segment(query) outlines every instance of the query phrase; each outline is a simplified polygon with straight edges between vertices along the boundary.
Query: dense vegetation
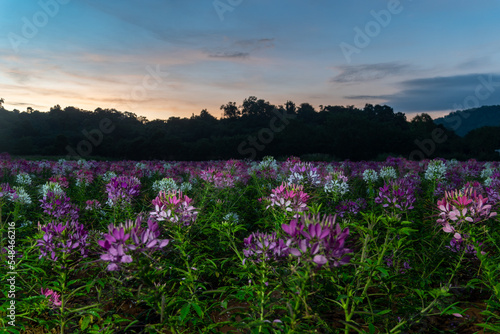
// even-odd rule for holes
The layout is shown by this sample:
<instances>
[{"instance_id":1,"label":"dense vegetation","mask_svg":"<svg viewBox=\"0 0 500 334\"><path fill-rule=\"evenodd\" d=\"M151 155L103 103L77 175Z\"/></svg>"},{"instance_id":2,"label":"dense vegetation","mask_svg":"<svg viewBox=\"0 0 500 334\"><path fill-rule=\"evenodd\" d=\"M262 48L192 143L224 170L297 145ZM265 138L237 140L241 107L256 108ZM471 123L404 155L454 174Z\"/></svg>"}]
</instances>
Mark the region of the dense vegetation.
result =
<instances>
[{"instance_id":1,"label":"dense vegetation","mask_svg":"<svg viewBox=\"0 0 500 334\"><path fill-rule=\"evenodd\" d=\"M294 157L280 163L269 157L258 163L238 160L205 162L127 161L36 161L14 160L4 153L0 158L0 327L10 333L215 333L451 333L472 334L484 329L492 333L500 332L500 250L499 246L500 164L473 161L462 162L439 159L418 162L395 158L380 162L305 163Z\"/></svg>"},{"instance_id":2,"label":"dense vegetation","mask_svg":"<svg viewBox=\"0 0 500 334\"><path fill-rule=\"evenodd\" d=\"M429 115L422 114L409 121L403 113L396 112L389 106L367 104L363 109L339 106L320 106L319 112L306 102L298 106L289 101L282 106L276 106L255 97L249 97L238 107L234 101L220 107L224 116L218 120L205 110L189 118L172 117L167 120L148 120L132 113L100 108L93 111L87 111L72 107L62 109L57 105L48 112L40 112L30 108L25 112L0 109L0 152L8 152L13 155L31 155L81 157L106 157L110 159L156 159L179 160L246 159L258 159L269 154L279 158L294 155L310 160L382 160L389 155L415 159L421 159L438 157L459 159L498 160L500 156L495 150L500 148L500 127L476 129L463 138L457 136L454 132L434 123ZM466 127L469 120L463 120L460 126ZM436 130L443 133L435 140Z\"/></svg>"}]
</instances>

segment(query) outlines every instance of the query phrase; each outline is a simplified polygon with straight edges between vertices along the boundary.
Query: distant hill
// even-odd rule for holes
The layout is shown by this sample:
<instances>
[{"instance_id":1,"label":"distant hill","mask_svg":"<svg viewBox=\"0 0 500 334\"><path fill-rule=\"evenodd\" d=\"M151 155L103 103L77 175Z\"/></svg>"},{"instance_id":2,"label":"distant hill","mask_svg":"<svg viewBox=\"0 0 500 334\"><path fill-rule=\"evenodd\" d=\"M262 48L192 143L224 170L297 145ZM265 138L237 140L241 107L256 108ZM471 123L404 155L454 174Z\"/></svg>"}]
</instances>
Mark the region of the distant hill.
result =
<instances>
[{"instance_id":1,"label":"distant hill","mask_svg":"<svg viewBox=\"0 0 500 334\"><path fill-rule=\"evenodd\" d=\"M484 107L470 109L452 112L446 116L435 119L434 123L438 125L442 125L448 129L455 131L456 134L462 137L471 131L486 126L500 126L500 105L496 105L492 106L482 106Z\"/></svg>"}]
</instances>

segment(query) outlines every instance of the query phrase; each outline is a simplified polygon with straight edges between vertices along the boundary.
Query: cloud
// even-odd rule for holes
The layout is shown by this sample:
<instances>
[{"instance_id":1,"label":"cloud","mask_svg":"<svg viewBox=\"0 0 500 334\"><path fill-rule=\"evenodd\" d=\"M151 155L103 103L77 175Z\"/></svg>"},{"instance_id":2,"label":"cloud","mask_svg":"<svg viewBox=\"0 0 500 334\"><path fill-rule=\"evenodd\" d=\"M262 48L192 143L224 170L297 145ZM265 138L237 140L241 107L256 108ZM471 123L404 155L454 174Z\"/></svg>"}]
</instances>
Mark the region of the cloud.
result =
<instances>
[{"instance_id":1,"label":"cloud","mask_svg":"<svg viewBox=\"0 0 500 334\"><path fill-rule=\"evenodd\" d=\"M335 67L341 72L330 80L332 82L340 83L361 82L378 80L389 76L394 76L408 73L411 69L411 65L395 62L390 62L386 63L366 64L351 66L347 65Z\"/></svg>"},{"instance_id":2,"label":"cloud","mask_svg":"<svg viewBox=\"0 0 500 334\"><path fill-rule=\"evenodd\" d=\"M274 38L263 38L259 39L251 39L239 40L234 43L235 45L239 46L253 50L256 50L264 48L270 48L274 47Z\"/></svg>"},{"instance_id":3,"label":"cloud","mask_svg":"<svg viewBox=\"0 0 500 334\"><path fill-rule=\"evenodd\" d=\"M268 48L274 48L274 38L264 38L256 39L251 39L237 40L233 42L230 41L224 45L213 48L215 49L205 51L209 57L214 58L248 58L250 54L256 51Z\"/></svg>"},{"instance_id":4,"label":"cloud","mask_svg":"<svg viewBox=\"0 0 500 334\"><path fill-rule=\"evenodd\" d=\"M348 96L344 96L344 98L348 99L361 100L369 100L380 99L384 99L384 97L371 95L352 95Z\"/></svg>"},{"instance_id":5,"label":"cloud","mask_svg":"<svg viewBox=\"0 0 500 334\"><path fill-rule=\"evenodd\" d=\"M488 105L500 104L500 74L482 73L477 74L471 74L442 77L423 78L404 81L400 83L403 89L396 94L380 96L378 97L387 100L387 104L399 111L433 111L465 109Z\"/></svg>"},{"instance_id":6,"label":"cloud","mask_svg":"<svg viewBox=\"0 0 500 334\"><path fill-rule=\"evenodd\" d=\"M468 60L460 63L455 67L458 69L469 70L474 69L483 68L493 65L489 56L482 56L484 57L479 57L471 59Z\"/></svg>"},{"instance_id":7,"label":"cloud","mask_svg":"<svg viewBox=\"0 0 500 334\"><path fill-rule=\"evenodd\" d=\"M225 51L227 52L222 52L211 54L209 54L209 57L218 58L246 58L250 55L249 54L248 52L231 52Z\"/></svg>"}]
</instances>

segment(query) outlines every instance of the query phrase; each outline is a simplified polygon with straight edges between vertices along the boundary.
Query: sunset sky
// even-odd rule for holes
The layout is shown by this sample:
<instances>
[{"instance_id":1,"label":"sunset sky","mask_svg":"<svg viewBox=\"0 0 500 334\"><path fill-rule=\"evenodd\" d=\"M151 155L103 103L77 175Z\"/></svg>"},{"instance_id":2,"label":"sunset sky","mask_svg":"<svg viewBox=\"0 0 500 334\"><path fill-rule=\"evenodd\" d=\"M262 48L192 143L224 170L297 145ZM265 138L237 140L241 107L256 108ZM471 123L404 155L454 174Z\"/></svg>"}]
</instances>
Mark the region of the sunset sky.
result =
<instances>
[{"instance_id":1,"label":"sunset sky","mask_svg":"<svg viewBox=\"0 0 500 334\"><path fill-rule=\"evenodd\" d=\"M457 109L487 105L500 104L500 0L403 0L399 1L257 0L48 0L35 1L5 0L0 2L0 97L5 100L4 108L24 111L29 106L44 112L56 104L90 110L100 107L132 112L150 119L167 119L172 116L188 117L206 108L213 116L220 117L220 106L232 100L240 106L244 99L252 95L278 105L290 100L298 104L308 102L314 105L345 105L386 104L412 117L416 112L426 112L436 117Z\"/></svg>"}]
</instances>

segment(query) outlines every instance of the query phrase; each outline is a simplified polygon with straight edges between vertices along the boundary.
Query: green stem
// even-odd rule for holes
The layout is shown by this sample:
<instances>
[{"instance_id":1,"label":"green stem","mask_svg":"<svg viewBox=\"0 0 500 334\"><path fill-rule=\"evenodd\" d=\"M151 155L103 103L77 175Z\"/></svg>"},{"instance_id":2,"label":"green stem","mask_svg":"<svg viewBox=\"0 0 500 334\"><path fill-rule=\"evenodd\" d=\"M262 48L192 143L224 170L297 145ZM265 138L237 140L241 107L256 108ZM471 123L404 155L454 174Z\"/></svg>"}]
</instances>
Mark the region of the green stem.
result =
<instances>
[{"instance_id":1,"label":"green stem","mask_svg":"<svg viewBox=\"0 0 500 334\"><path fill-rule=\"evenodd\" d=\"M67 280L66 265L65 261L63 259L62 264L64 267L63 271L61 274L61 300L60 313L61 321L60 330L60 334L64 334L64 330L66 322L66 314L65 309L67 300L65 292L66 292L66 284Z\"/></svg>"}]
</instances>

